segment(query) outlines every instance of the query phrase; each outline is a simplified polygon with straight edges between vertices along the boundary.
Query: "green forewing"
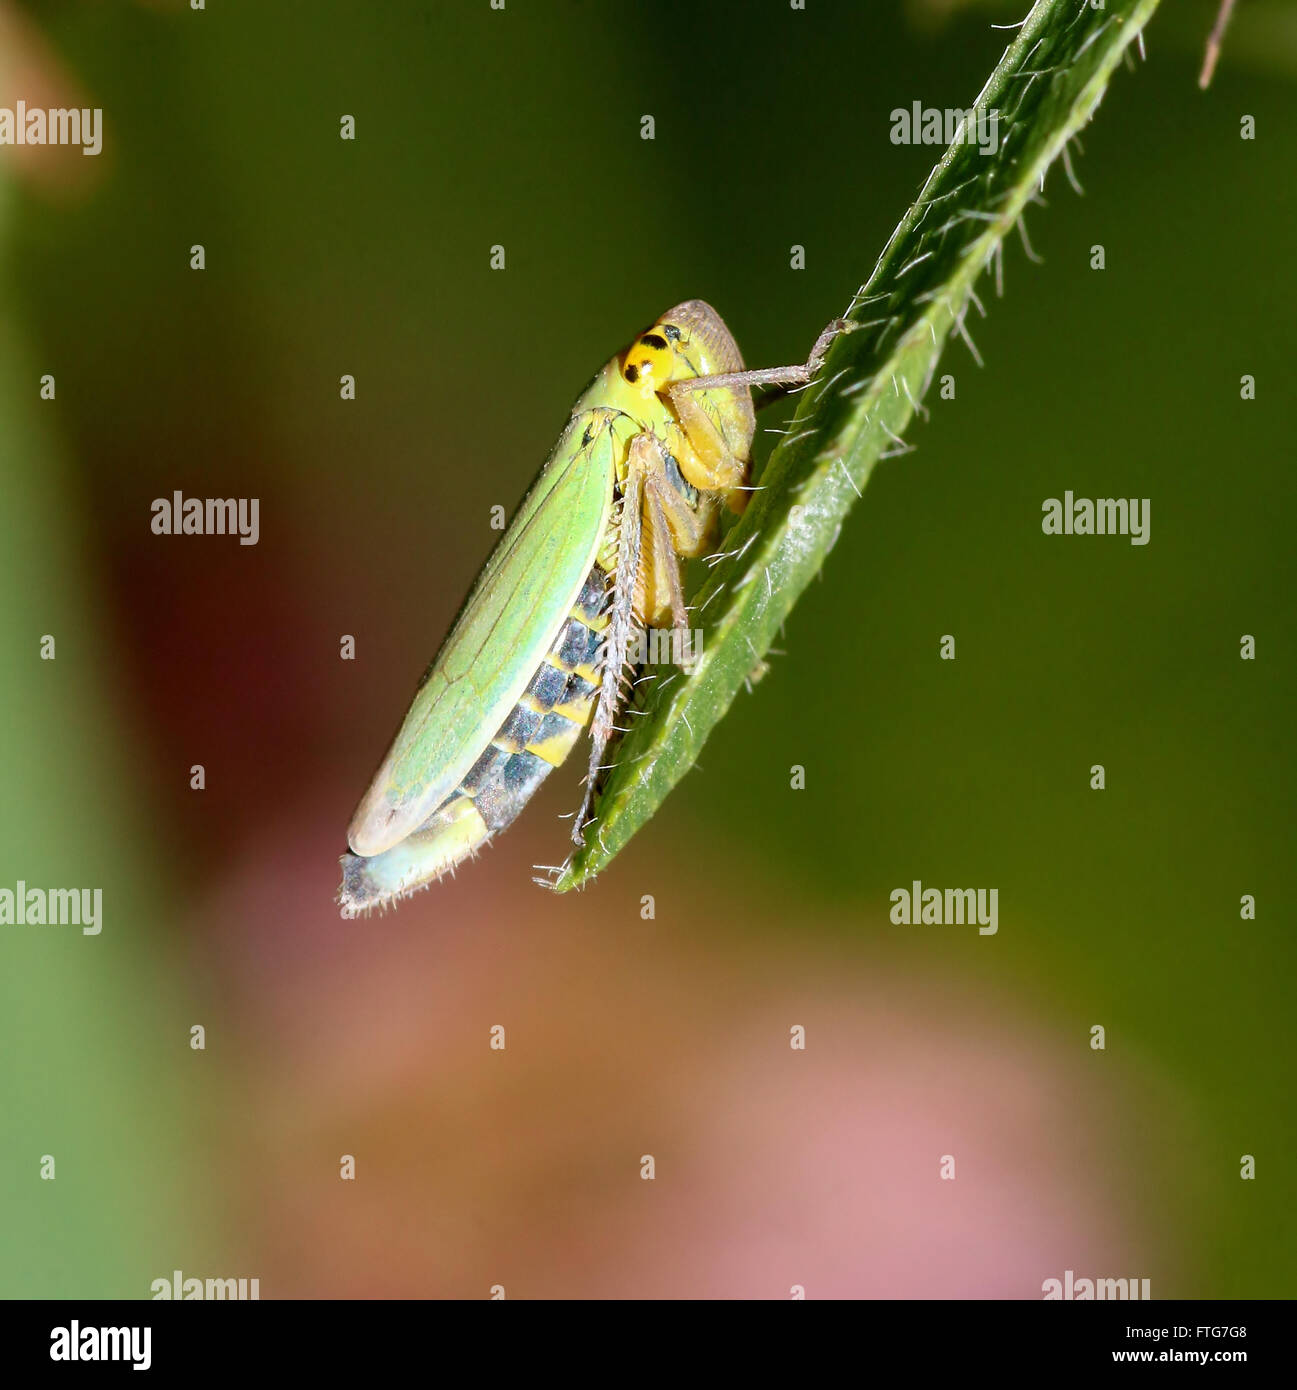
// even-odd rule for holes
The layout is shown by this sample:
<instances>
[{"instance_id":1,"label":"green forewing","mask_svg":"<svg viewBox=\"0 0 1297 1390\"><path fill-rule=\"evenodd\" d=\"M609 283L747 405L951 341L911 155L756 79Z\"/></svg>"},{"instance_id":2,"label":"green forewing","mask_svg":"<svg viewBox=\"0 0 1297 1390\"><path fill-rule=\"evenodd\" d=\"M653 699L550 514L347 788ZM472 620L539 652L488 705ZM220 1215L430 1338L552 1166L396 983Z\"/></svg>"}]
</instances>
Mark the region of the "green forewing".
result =
<instances>
[{"instance_id":1,"label":"green forewing","mask_svg":"<svg viewBox=\"0 0 1297 1390\"><path fill-rule=\"evenodd\" d=\"M509 528L491 556L426 677L387 756L351 825L351 846L358 854L378 854L418 828L459 785L517 702L558 633L598 553L610 517L618 459L636 428L626 416L608 409L588 409L574 415Z\"/></svg>"}]
</instances>

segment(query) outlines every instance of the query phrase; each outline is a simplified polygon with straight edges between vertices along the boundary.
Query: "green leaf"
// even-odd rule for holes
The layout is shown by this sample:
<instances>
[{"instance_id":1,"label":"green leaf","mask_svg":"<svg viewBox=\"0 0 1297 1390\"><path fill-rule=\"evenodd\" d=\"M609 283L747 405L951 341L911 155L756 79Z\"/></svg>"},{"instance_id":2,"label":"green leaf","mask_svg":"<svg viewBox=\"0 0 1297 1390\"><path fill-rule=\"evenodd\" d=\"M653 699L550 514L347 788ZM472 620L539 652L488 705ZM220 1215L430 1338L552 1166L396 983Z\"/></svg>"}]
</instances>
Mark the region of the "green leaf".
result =
<instances>
[{"instance_id":1,"label":"green leaf","mask_svg":"<svg viewBox=\"0 0 1297 1390\"><path fill-rule=\"evenodd\" d=\"M610 863L693 764L706 738L763 657L793 606L821 566L879 459L898 448L951 332L963 333L964 314L976 299L974 288L1057 159L1067 162L1067 143L1091 118L1121 57L1138 39L1159 0L1108 0L1105 8L1092 8L1089 0L1038 0L975 103L978 116L998 111L999 149L984 155L975 140L952 142L884 250L872 275L844 316L862 326L835 339L816 382L802 396L788 434L774 450L750 507L727 538L726 551L693 601L704 624L703 656L691 676L655 682L615 754L586 842L557 876L559 892L581 886Z\"/></svg>"}]
</instances>

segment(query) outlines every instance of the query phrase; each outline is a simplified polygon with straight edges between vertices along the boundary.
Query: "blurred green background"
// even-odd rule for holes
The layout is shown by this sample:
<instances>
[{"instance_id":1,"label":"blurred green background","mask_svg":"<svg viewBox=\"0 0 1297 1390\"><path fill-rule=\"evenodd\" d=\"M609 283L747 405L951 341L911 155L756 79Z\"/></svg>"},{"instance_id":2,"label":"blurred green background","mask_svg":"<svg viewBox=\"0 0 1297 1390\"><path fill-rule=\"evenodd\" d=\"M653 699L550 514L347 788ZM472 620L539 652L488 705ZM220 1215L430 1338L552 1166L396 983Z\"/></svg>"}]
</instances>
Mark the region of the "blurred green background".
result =
<instances>
[{"instance_id":1,"label":"blurred green background","mask_svg":"<svg viewBox=\"0 0 1297 1390\"><path fill-rule=\"evenodd\" d=\"M565 768L489 855L385 918L343 923L332 903L345 825L421 672L491 545L490 507L514 508L591 372L659 311L692 295L714 303L757 366L796 360L861 281L939 152L889 143L893 107L969 105L1027 4L680 3L442 0L429 4L6 4L0 8L0 101L102 106L105 152L0 150L0 467L4 481L0 883L103 886L104 930L0 927L0 1293L146 1297L159 1276L260 1277L262 1296L580 1296L1035 1296L1052 1276L1150 1277L1154 1296L1292 1296L1292 751L1287 716L1294 692L1292 323L1297 34L1288 5L1243 3L1212 90L1195 86L1213 3L1164 6L1138 71L1120 73L1085 137L1078 199L1058 175L1027 220L1042 266L1008 245L1005 293L972 328L985 368L956 343L942 362L957 391L910 434L918 451L882 465L754 695L742 697L663 811L591 891L559 900L531 884L531 866L561 857L580 770ZM1040 502L1063 493L1152 498L1152 543L1042 536ZM175 491L260 498L261 542L153 536L150 503ZM891 924L889 892L912 881L1000 889L1000 932Z\"/></svg>"}]
</instances>

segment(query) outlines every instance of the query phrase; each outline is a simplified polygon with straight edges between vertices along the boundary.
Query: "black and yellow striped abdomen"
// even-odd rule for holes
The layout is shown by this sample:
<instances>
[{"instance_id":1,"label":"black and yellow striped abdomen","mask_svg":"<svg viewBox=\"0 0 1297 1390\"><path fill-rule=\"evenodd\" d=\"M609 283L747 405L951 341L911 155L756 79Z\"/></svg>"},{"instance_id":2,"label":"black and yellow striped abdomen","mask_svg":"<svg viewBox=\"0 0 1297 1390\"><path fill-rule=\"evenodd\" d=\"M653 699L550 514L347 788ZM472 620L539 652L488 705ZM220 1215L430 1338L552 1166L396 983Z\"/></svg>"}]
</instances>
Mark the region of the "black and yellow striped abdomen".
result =
<instances>
[{"instance_id":1,"label":"black and yellow striped abdomen","mask_svg":"<svg viewBox=\"0 0 1297 1390\"><path fill-rule=\"evenodd\" d=\"M551 770L565 761L591 716L598 693L598 653L607 619L604 610L607 578L603 569L595 565L561 631L519 700L487 749L463 781L456 795L472 799L489 835L509 825Z\"/></svg>"},{"instance_id":2,"label":"black and yellow striped abdomen","mask_svg":"<svg viewBox=\"0 0 1297 1390\"><path fill-rule=\"evenodd\" d=\"M608 620L605 612L608 575L597 563L592 569L559 634L508 717L454 793L404 842L369 858L350 854L343 856L343 897L351 902L377 907L425 883L434 867L438 874L454 868L495 834L511 824L552 769L566 759L592 715L599 689L599 652Z\"/></svg>"}]
</instances>

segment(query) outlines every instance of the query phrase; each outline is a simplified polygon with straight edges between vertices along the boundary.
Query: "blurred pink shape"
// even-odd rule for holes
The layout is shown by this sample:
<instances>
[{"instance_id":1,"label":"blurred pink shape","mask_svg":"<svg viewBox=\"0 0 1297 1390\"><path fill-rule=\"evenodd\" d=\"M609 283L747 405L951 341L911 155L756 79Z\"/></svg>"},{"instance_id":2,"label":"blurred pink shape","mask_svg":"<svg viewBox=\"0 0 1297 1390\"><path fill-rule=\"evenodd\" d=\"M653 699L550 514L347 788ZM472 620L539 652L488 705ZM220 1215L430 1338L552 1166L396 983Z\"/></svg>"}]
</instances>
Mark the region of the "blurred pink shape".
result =
<instances>
[{"instance_id":1,"label":"blurred pink shape","mask_svg":"<svg viewBox=\"0 0 1297 1390\"><path fill-rule=\"evenodd\" d=\"M753 886L745 923L717 934L711 894L653 869L648 853L629 853L593 890L561 900L530 884L528 866L558 843L562 830L541 810L467 869L384 918L344 923L330 909L332 865L349 805L335 788L314 800L339 814L270 836L274 857L249 855L221 887L205 916L214 969L231 1003L223 1027L236 1030L246 1093L221 1167L237 1173L243 1220L231 1233L230 1267L261 1276L263 1296L485 1296L498 1284L512 1297L788 1298L797 1284L812 1298L1041 1297L1041 1283L1070 1269L1089 1276L1152 1277L1155 1297L1167 1240L1132 1226L1107 1175L1129 1100L1108 1097L1111 1062L1081 1037L1062 1037L942 961L926 939L914 964L897 964L914 941L879 914L851 936L821 933L805 908L778 905L779 885ZM656 922L640 920L640 893L658 891ZM340 1155L356 1155L356 1181L339 1180ZM505 1026L507 1049L491 1051L489 1029ZM790 1049L790 1027L806 1028L806 1051ZM941 1180L943 1155L954 1156L955 1180ZM644 1154L655 1158L655 1179L639 1177Z\"/></svg>"}]
</instances>

